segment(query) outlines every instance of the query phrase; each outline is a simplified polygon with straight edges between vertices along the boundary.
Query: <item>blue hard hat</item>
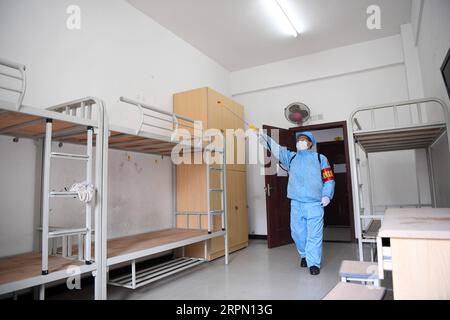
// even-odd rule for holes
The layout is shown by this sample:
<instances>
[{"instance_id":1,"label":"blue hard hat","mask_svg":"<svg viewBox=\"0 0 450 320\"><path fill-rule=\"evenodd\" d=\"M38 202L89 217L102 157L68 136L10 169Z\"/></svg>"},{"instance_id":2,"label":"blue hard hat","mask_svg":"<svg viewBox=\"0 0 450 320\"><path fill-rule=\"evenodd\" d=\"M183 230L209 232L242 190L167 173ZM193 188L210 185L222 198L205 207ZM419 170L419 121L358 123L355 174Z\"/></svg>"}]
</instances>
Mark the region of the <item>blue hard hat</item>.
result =
<instances>
[{"instance_id":1,"label":"blue hard hat","mask_svg":"<svg viewBox=\"0 0 450 320\"><path fill-rule=\"evenodd\" d=\"M304 136L308 138L308 141L309 139L314 146L316 144L316 140L314 136L311 132L297 132L296 135L296 141L300 136Z\"/></svg>"}]
</instances>

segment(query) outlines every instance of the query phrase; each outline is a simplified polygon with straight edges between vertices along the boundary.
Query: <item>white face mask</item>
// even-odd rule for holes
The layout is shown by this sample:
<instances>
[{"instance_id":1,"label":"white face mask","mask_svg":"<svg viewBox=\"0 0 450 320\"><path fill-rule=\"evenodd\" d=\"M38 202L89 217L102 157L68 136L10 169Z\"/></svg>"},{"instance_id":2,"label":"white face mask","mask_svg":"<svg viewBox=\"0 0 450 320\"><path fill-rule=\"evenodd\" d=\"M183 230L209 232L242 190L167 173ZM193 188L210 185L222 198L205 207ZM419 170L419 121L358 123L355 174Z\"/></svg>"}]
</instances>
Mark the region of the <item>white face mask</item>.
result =
<instances>
[{"instance_id":1,"label":"white face mask","mask_svg":"<svg viewBox=\"0 0 450 320\"><path fill-rule=\"evenodd\" d=\"M303 151L308 149L308 145L307 141L301 140L297 142L296 146L298 151Z\"/></svg>"}]
</instances>

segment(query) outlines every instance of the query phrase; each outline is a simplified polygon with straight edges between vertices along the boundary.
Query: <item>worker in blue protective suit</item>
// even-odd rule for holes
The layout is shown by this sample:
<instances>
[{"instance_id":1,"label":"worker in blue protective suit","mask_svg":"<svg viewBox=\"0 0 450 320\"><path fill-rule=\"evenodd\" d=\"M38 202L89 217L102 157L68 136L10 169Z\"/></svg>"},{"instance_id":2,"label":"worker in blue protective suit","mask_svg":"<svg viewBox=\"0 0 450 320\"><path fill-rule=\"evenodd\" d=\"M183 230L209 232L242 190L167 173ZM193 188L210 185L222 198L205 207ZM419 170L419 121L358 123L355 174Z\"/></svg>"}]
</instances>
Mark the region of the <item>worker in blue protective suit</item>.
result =
<instances>
[{"instance_id":1,"label":"worker in blue protective suit","mask_svg":"<svg viewBox=\"0 0 450 320\"><path fill-rule=\"evenodd\" d=\"M279 145L265 134L259 134L259 140L263 146L269 150L281 163L281 164L289 173L287 196L291 201L291 234L301 259L300 267L309 267L311 275L316 275L320 274L322 247L324 215L324 209L330 202L333 197L335 185L333 174L326 157L310 150L316 141L312 133L308 132L301 132L296 134L297 144L297 152L292 152Z\"/></svg>"}]
</instances>

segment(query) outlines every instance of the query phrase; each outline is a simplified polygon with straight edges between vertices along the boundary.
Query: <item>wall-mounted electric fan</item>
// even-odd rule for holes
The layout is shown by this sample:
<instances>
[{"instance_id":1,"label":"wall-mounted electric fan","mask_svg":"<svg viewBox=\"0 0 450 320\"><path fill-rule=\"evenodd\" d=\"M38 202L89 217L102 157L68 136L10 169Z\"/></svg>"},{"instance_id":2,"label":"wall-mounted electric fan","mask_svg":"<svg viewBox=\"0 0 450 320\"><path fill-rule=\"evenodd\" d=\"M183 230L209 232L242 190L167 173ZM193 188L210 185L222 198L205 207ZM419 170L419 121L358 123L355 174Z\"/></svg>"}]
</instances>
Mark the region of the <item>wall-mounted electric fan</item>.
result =
<instances>
[{"instance_id":1,"label":"wall-mounted electric fan","mask_svg":"<svg viewBox=\"0 0 450 320\"><path fill-rule=\"evenodd\" d=\"M302 125L309 120L311 113L309 107L302 103L296 102L292 103L285 108L285 116L288 121L292 123L300 126Z\"/></svg>"}]
</instances>

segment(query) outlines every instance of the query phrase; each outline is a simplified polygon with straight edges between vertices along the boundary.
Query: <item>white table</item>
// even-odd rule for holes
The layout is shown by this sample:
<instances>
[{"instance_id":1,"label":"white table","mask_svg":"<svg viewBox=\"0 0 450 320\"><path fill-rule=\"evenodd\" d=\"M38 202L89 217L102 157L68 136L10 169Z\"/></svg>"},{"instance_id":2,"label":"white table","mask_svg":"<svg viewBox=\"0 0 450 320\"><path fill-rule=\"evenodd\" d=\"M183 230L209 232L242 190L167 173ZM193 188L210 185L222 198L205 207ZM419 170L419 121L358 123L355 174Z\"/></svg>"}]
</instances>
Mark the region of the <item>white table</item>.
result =
<instances>
[{"instance_id":1,"label":"white table","mask_svg":"<svg viewBox=\"0 0 450 320\"><path fill-rule=\"evenodd\" d=\"M450 299L450 208L439 209L429 208L408 208L406 209L388 209L385 214L377 240L379 268L380 277L383 278L384 270L392 270L393 281L394 299Z\"/></svg>"}]
</instances>

